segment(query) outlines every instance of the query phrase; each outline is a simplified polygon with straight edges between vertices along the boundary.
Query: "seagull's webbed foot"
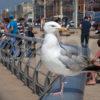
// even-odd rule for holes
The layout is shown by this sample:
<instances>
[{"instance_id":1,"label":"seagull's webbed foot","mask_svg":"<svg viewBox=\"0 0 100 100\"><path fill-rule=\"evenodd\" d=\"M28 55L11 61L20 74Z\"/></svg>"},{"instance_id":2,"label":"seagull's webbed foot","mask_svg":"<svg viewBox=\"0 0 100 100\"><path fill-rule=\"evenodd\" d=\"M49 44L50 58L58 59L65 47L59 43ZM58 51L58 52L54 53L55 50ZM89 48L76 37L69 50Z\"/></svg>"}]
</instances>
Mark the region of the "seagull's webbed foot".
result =
<instances>
[{"instance_id":1,"label":"seagull's webbed foot","mask_svg":"<svg viewBox=\"0 0 100 100\"><path fill-rule=\"evenodd\" d=\"M61 96L63 94L60 90L60 92L57 92L53 93L53 96Z\"/></svg>"},{"instance_id":2,"label":"seagull's webbed foot","mask_svg":"<svg viewBox=\"0 0 100 100\"><path fill-rule=\"evenodd\" d=\"M62 81L61 90L58 92L52 93L54 97L55 96L61 96L63 93L64 87L64 83Z\"/></svg>"}]
</instances>

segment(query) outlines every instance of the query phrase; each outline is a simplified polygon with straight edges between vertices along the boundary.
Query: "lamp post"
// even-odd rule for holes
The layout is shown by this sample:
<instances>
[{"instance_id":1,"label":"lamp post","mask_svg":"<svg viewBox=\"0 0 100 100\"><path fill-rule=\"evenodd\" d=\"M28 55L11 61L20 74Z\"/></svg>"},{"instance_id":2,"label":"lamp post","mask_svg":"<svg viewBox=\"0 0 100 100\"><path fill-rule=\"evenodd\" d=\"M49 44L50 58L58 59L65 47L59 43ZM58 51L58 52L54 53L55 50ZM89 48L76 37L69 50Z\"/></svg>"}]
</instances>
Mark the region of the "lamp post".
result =
<instances>
[{"instance_id":1,"label":"lamp post","mask_svg":"<svg viewBox=\"0 0 100 100\"><path fill-rule=\"evenodd\" d=\"M62 24L63 13L63 9L62 4L63 4L62 0L60 0L60 14L61 22Z\"/></svg>"},{"instance_id":2,"label":"lamp post","mask_svg":"<svg viewBox=\"0 0 100 100\"><path fill-rule=\"evenodd\" d=\"M83 7L83 19L85 17L86 9L86 1L84 0Z\"/></svg>"},{"instance_id":3,"label":"lamp post","mask_svg":"<svg viewBox=\"0 0 100 100\"><path fill-rule=\"evenodd\" d=\"M9 9L7 7L6 12L9 12Z\"/></svg>"},{"instance_id":4,"label":"lamp post","mask_svg":"<svg viewBox=\"0 0 100 100\"><path fill-rule=\"evenodd\" d=\"M6 10L5 8L5 13L6 13L5 17L9 17L10 11L8 8Z\"/></svg>"},{"instance_id":5,"label":"lamp post","mask_svg":"<svg viewBox=\"0 0 100 100\"><path fill-rule=\"evenodd\" d=\"M78 26L78 0L74 0L74 3L73 1L74 8L73 19L75 23L74 25L76 29Z\"/></svg>"},{"instance_id":6,"label":"lamp post","mask_svg":"<svg viewBox=\"0 0 100 100\"><path fill-rule=\"evenodd\" d=\"M44 0L44 19L46 19L46 0Z\"/></svg>"},{"instance_id":7,"label":"lamp post","mask_svg":"<svg viewBox=\"0 0 100 100\"><path fill-rule=\"evenodd\" d=\"M34 25L35 13L34 14L35 10L35 0L32 0L32 4L33 8L32 13L33 18L32 19L32 26L34 26Z\"/></svg>"}]
</instances>

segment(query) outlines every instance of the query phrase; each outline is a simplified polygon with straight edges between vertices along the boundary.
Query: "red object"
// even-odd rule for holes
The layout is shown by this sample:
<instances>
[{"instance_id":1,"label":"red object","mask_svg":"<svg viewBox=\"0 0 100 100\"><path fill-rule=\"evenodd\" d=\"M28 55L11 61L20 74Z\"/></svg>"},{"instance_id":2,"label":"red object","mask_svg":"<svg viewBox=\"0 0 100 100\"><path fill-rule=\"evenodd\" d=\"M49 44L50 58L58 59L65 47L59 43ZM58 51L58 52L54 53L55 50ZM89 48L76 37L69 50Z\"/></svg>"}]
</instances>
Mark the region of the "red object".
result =
<instances>
[{"instance_id":1,"label":"red object","mask_svg":"<svg viewBox=\"0 0 100 100\"><path fill-rule=\"evenodd\" d=\"M95 54L97 58L100 58L100 49L97 53L96 51L96 54Z\"/></svg>"}]
</instances>

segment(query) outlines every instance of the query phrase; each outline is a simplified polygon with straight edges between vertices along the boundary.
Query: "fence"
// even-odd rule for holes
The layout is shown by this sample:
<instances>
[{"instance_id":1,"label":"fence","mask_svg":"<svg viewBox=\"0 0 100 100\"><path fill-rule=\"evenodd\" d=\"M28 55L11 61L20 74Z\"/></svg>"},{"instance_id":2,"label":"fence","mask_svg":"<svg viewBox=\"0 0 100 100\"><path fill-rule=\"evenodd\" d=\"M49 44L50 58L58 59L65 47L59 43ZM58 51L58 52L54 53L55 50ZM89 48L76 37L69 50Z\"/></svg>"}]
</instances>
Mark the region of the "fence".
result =
<instances>
[{"instance_id":1,"label":"fence","mask_svg":"<svg viewBox=\"0 0 100 100\"><path fill-rule=\"evenodd\" d=\"M39 48L40 50L43 39L38 38L34 38L23 36L17 36L5 33L5 34L6 35L1 37L0 46L0 58L1 62L6 68L10 70L12 74L16 75L18 79L22 80L26 86L28 86L33 92L33 93L37 94L40 98L40 100L66 100L64 99L68 98L68 100L83 100L84 89L86 76L84 75L80 75L73 77L67 77L67 82L68 80L69 85L67 85L66 90L67 92L63 94L64 96L64 98L62 99L58 97L57 98L50 95L50 90L52 90L55 84L57 86L58 81L59 77L59 76L54 75L45 68L44 67L42 64L40 57Z\"/></svg>"},{"instance_id":2,"label":"fence","mask_svg":"<svg viewBox=\"0 0 100 100\"><path fill-rule=\"evenodd\" d=\"M53 79L49 78L52 76L50 76L50 72L46 71L44 72L42 68L41 59L40 61L39 53L36 53L36 49L41 47L42 39L37 38L33 38L24 36L25 37L21 36L17 36L9 34L6 34L5 32L6 37L5 39L1 39L5 36L1 37L0 46L1 46L0 49L0 59L3 65L7 67L7 69L8 69L14 74L18 77L18 79L22 80L26 86L27 85L31 90L32 88L32 91L40 96L44 91L50 82L52 82ZM12 38L16 38L16 42L14 44L12 39ZM41 79L44 81L40 82L42 80L38 78L43 78ZM36 48L35 47L34 45L36 45ZM33 43L36 42L36 44Z\"/></svg>"}]
</instances>

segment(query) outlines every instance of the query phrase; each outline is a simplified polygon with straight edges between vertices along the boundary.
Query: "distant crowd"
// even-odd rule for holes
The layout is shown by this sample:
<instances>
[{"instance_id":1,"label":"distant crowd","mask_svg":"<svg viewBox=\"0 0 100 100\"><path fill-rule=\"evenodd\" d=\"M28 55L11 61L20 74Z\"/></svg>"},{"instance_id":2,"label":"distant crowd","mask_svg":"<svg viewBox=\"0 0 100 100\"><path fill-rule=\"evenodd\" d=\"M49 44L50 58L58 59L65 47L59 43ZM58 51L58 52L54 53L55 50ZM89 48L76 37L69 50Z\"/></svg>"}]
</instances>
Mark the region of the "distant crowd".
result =
<instances>
[{"instance_id":1,"label":"distant crowd","mask_svg":"<svg viewBox=\"0 0 100 100\"><path fill-rule=\"evenodd\" d=\"M33 28L33 26L28 24L26 20L24 18L20 18L16 20L12 14L11 16L8 17L10 18L6 18L6 17L0 19L0 37L2 37L3 33L8 33L16 35L18 35L18 34L23 36L34 37L36 33ZM96 30L95 33L96 34L100 34L100 23L96 23L92 20L90 16L85 16L83 20L81 22L79 26L81 30L81 38L80 36L81 42L81 46L85 48L88 48L89 41L89 37L91 28L94 28ZM90 61L94 64L92 65L98 66L100 66L100 49L96 54L94 58ZM96 74L94 71L93 73L89 73L89 77L91 77L91 80L88 81L87 84L95 84L96 82ZM69 28L71 26L72 28L74 23L70 23L69 24L68 19L67 17L63 19L64 24L61 25L65 27L65 28ZM43 31L43 27L45 23L45 21L46 21L44 17L41 17L40 22L40 30ZM13 46L16 41L16 38L11 38L11 42L13 43ZM59 18L55 19L55 21L61 24L61 20L62 19ZM100 47L100 38L97 43L98 47ZM98 65L96 65L96 63L98 60L99 58L99 62ZM13 53L14 54L16 50L16 48L14 48ZM28 42L29 47L31 44L31 42ZM35 51L35 44L34 42L34 48L33 48Z\"/></svg>"}]
</instances>

